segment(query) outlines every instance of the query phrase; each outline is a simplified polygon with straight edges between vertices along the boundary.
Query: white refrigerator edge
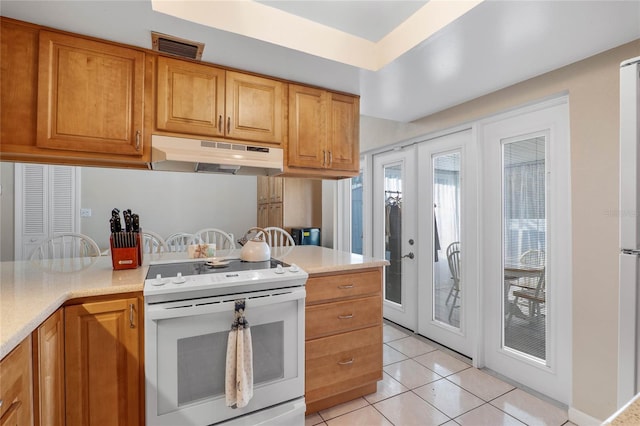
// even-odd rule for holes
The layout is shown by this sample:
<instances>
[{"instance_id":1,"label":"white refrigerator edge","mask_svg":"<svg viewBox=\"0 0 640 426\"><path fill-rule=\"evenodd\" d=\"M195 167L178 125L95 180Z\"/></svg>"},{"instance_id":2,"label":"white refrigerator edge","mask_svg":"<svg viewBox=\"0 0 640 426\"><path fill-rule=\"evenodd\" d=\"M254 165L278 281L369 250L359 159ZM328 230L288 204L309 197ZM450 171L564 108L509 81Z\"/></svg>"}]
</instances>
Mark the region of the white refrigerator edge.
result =
<instances>
[{"instance_id":1,"label":"white refrigerator edge","mask_svg":"<svg viewBox=\"0 0 640 426\"><path fill-rule=\"evenodd\" d=\"M619 263L619 314L618 337L618 392L617 399L618 407L623 406L639 392L640 378L640 227L640 187L638 183L640 173L640 57L623 61L620 70L620 190L619 215L620 226L619 235L620 246Z\"/></svg>"}]
</instances>

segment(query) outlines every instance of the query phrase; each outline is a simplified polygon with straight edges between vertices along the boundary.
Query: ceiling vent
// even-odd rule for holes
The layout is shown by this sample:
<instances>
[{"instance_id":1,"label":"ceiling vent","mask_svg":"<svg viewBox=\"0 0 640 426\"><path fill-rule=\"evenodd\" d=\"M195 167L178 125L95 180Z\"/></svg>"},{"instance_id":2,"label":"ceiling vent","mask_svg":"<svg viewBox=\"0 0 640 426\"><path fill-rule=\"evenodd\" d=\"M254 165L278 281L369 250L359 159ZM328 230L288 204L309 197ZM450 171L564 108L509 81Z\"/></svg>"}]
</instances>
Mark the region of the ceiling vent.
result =
<instances>
[{"instance_id":1,"label":"ceiling vent","mask_svg":"<svg viewBox=\"0 0 640 426\"><path fill-rule=\"evenodd\" d=\"M153 32L151 32L152 42L152 48L153 50L168 54L196 60L201 60L202 55L204 48L204 43L200 43L164 34Z\"/></svg>"}]
</instances>

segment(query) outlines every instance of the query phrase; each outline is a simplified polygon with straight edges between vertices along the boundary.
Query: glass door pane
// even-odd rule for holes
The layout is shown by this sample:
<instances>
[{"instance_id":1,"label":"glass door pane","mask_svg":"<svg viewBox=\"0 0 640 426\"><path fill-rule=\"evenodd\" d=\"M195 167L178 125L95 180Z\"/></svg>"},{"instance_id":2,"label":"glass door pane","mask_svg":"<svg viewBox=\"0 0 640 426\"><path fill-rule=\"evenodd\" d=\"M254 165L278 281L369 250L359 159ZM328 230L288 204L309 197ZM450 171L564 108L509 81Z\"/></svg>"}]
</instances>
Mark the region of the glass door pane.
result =
<instances>
[{"instance_id":1,"label":"glass door pane","mask_svg":"<svg viewBox=\"0 0 640 426\"><path fill-rule=\"evenodd\" d=\"M384 166L384 190L385 194L384 215L385 257L390 263L386 268L385 291L385 299L398 304L402 304L402 236L401 232L402 228L402 189L403 183L402 178L403 174L401 165Z\"/></svg>"},{"instance_id":2,"label":"glass door pane","mask_svg":"<svg viewBox=\"0 0 640 426\"><path fill-rule=\"evenodd\" d=\"M433 232L434 245L432 298L433 302L433 319L456 328L460 328L460 307L462 303L461 259L460 223L461 207L460 164L460 151L432 156L433 180L433 209L434 213Z\"/></svg>"},{"instance_id":3,"label":"glass door pane","mask_svg":"<svg viewBox=\"0 0 640 426\"><path fill-rule=\"evenodd\" d=\"M502 144L502 166L503 252L504 279L503 284L504 297L503 308L503 344L505 348L528 356L543 362L546 361L547 315L546 296L546 246L547 238L545 136L541 136Z\"/></svg>"}]
</instances>

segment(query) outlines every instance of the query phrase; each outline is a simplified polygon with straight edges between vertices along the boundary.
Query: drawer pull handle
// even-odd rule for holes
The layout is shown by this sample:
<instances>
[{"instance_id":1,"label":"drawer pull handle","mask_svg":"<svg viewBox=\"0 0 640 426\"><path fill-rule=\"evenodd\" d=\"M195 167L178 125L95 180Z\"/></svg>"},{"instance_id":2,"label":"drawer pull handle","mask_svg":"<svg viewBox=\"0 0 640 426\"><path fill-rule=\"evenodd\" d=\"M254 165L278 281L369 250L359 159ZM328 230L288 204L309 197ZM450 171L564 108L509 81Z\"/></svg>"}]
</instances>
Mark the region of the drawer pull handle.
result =
<instances>
[{"instance_id":1,"label":"drawer pull handle","mask_svg":"<svg viewBox=\"0 0 640 426\"><path fill-rule=\"evenodd\" d=\"M349 289L354 288L354 285L352 284L348 284L350 285L341 285L337 287L340 289Z\"/></svg>"},{"instance_id":2,"label":"drawer pull handle","mask_svg":"<svg viewBox=\"0 0 640 426\"><path fill-rule=\"evenodd\" d=\"M0 418L0 422L4 422L6 420L10 419L13 414L19 409L22 404L20 400L17 400L11 404L6 412Z\"/></svg>"},{"instance_id":3,"label":"drawer pull handle","mask_svg":"<svg viewBox=\"0 0 640 426\"><path fill-rule=\"evenodd\" d=\"M346 361L340 361L336 364L341 365L348 365L353 364L354 360L352 357L350 360Z\"/></svg>"},{"instance_id":4,"label":"drawer pull handle","mask_svg":"<svg viewBox=\"0 0 640 426\"><path fill-rule=\"evenodd\" d=\"M339 315L338 318L341 319L351 319L353 318L353 314L349 314L347 315Z\"/></svg>"}]
</instances>

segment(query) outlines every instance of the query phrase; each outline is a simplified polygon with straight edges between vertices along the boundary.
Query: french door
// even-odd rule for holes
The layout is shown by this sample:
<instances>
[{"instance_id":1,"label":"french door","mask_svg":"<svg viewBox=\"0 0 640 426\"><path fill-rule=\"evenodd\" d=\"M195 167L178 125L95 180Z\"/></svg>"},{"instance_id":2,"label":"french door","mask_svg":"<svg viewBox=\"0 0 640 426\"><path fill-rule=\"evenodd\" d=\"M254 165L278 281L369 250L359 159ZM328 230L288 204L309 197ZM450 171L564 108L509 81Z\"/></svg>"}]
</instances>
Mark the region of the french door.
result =
<instances>
[{"instance_id":1,"label":"french door","mask_svg":"<svg viewBox=\"0 0 640 426\"><path fill-rule=\"evenodd\" d=\"M563 403L569 403L571 371L571 292L570 175L568 121L568 105L563 98L527 110L513 112L481 126L483 178L482 201L479 206L483 216L481 253L483 266L484 358L478 366L485 366Z\"/></svg>"},{"instance_id":2,"label":"french door","mask_svg":"<svg viewBox=\"0 0 640 426\"><path fill-rule=\"evenodd\" d=\"M475 222L476 184L475 157L471 130L465 130L421 143L418 148L418 221L420 248L418 267L419 284L418 289L418 333L470 357L474 358L472 337L476 334L469 324L475 324L477 293L477 258L476 241L477 227Z\"/></svg>"},{"instance_id":3,"label":"french door","mask_svg":"<svg viewBox=\"0 0 640 426\"><path fill-rule=\"evenodd\" d=\"M477 332L469 324L475 324L477 297L477 247L474 207L475 201L475 162L468 160L474 156L471 130L466 130L429 140L397 150L374 155L373 166L373 178L374 256L386 258L391 264L385 268L384 303L384 317L468 356L473 357L473 345L471 337Z\"/></svg>"},{"instance_id":4,"label":"french door","mask_svg":"<svg viewBox=\"0 0 640 426\"><path fill-rule=\"evenodd\" d=\"M405 148L375 155L373 161L374 165L373 170L373 243L374 257L387 259L391 263L385 267L383 312L384 317L411 330L417 330L417 245L416 204L415 146L410 146Z\"/></svg>"}]
</instances>

